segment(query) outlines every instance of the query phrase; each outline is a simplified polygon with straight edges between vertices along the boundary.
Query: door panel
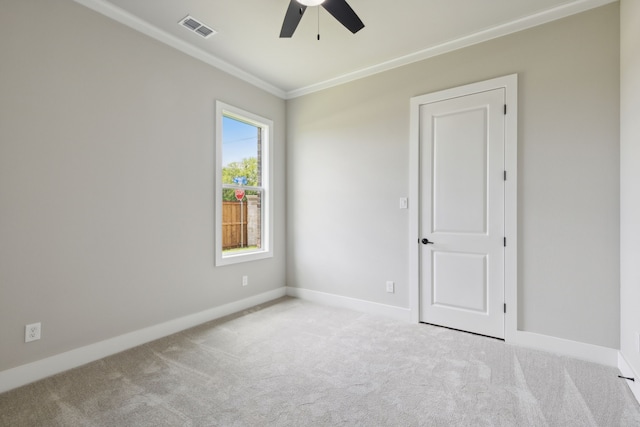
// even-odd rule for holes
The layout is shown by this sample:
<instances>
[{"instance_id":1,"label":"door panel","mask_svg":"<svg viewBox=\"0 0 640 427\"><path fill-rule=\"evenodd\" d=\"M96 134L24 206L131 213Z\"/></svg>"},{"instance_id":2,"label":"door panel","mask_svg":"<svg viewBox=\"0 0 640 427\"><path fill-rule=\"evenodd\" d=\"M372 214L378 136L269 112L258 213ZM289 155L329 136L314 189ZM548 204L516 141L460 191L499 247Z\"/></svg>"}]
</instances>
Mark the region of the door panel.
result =
<instances>
[{"instance_id":1,"label":"door panel","mask_svg":"<svg viewBox=\"0 0 640 427\"><path fill-rule=\"evenodd\" d=\"M422 238L428 238L434 244L421 245L420 264L421 321L504 339L504 178L504 105L505 93L503 88L425 104L420 107L421 195L420 230Z\"/></svg>"},{"instance_id":2,"label":"door panel","mask_svg":"<svg viewBox=\"0 0 640 427\"><path fill-rule=\"evenodd\" d=\"M486 233L486 111L483 107L433 118L433 204L433 232L461 232ZM471 211L475 215L468 215Z\"/></svg>"},{"instance_id":3,"label":"door panel","mask_svg":"<svg viewBox=\"0 0 640 427\"><path fill-rule=\"evenodd\" d=\"M487 309L486 293L487 285L487 258L486 254L452 253L441 251L432 251L433 279L433 305L441 307L447 307L486 313Z\"/></svg>"}]
</instances>

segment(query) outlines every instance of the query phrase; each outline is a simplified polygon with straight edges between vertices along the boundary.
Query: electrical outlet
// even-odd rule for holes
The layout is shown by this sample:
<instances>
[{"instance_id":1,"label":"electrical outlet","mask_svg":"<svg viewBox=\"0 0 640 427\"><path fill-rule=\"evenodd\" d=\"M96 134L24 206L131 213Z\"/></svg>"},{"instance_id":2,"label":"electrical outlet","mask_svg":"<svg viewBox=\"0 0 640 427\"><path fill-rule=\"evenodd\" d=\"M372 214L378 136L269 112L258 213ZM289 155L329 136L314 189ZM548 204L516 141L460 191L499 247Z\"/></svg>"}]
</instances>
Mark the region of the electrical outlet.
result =
<instances>
[{"instance_id":1,"label":"electrical outlet","mask_svg":"<svg viewBox=\"0 0 640 427\"><path fill-rule=\"evenodd\" d=\"M248 276L242 276L242 286L247 286L248 284Z\"/></svg>"},{"instance_id":2,"label":"electrical outlet","mask_svg":"<svg viewBox=\"0 0 640 427\"><path fill-rule=\"evenodd\" d=\"M26 325L25 330L25 342L27 343L32 341L39 340L41 337L41 324L39 321L38 323L30 324Z\"/></svg>"},{"instance_id":3,"label":"electrical outlet","mask_svg":"<svg viewBox=\"0 0 640 427\"><path fill-rule=\"evenodd\" d=\"M394 282L392 281L387 281L386 284L386 292L389 293L394 293L395 289L394 288Z\"/></svg>"},{"instance_id":4,"label":"electrical outlet","mask_svg":"<svg viewBox=\"0 0 640 427\"><path fill-rule=\"evenodd\" d=\"M408 209L408 199L404 197L402 198L400 198L400 200L399 205L400 209Z\"/></svg>"}]
</instances>

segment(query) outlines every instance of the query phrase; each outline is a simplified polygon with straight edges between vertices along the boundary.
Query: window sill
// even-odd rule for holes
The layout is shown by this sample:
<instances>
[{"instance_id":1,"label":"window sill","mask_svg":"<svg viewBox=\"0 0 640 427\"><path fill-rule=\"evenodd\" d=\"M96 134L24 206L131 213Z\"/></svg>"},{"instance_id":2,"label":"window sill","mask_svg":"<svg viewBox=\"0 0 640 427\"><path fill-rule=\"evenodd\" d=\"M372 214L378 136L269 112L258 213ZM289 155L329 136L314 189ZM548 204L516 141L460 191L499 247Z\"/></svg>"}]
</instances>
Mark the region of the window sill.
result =
<instances>
[{"instance_id":1,"label":"window sill","mask_svg":"<svg viewBox=\"0 0 640 427\"><path fill-rule=\"evenodd\" d=\"M216 266L222 266L235 264L270 258L274 257L272 251L262 250L264 251L256 251L245 253L241 253L225 255L218 255L216 258Z\"/></svg>"}]
</instances>

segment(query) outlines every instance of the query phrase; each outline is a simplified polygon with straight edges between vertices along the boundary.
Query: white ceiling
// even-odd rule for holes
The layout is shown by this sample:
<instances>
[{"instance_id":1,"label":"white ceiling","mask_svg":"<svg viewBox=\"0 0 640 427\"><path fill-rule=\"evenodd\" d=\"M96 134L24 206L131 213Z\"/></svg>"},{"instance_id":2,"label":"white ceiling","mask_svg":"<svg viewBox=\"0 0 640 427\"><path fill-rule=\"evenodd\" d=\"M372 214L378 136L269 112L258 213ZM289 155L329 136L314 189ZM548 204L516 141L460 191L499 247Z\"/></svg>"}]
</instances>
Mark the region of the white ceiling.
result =
<instances>
[{"instance_id":1,"label":"white ceiling","mask_svg":"<svg viewBox=\"0 0 640 427\"><path fill-rule=\"evenodd\" d=\"M347 0L365 24L365 28L353 35L322 8L308 7L292 39L279 39L279 32L290 0L75 0L80 3L284 98L290 98L422 59L557 19L618 0ZM190 15L218 32L206 40L177 24L185 15ZM317 40L319 18L321 40Z\"/></svg>"}]
</instances>

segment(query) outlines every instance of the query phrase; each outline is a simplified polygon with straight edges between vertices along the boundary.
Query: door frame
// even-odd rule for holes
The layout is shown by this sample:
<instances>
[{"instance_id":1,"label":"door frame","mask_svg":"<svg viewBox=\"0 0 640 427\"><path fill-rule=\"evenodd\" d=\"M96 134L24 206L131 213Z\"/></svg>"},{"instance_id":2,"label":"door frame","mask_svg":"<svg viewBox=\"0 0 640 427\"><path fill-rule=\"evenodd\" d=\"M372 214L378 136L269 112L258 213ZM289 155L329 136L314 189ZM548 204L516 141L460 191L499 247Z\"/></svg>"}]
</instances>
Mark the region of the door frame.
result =
<instances>
[{"instance_id":1,"label":"door frame","mask_svg":"<svg viewBox=\"0 0 640 427\"><path fill-rule=\"evenodd\" d=\"M505 76L413 97L410 100L409 182L409 224L409 277L411 321L417 324L420 320L420 245L418 241L420 234L420 106L426 104L500 88L504 88L507 108L505 119L505 168L507 175L504 198L505 202L504 222L506 242L504 262L504 292L506 307L504 337L507 342L516 340L518 314L517 277L517 137L518 108L517 97L518 77L516 73Z\"/></svg>"}]
</instances>

